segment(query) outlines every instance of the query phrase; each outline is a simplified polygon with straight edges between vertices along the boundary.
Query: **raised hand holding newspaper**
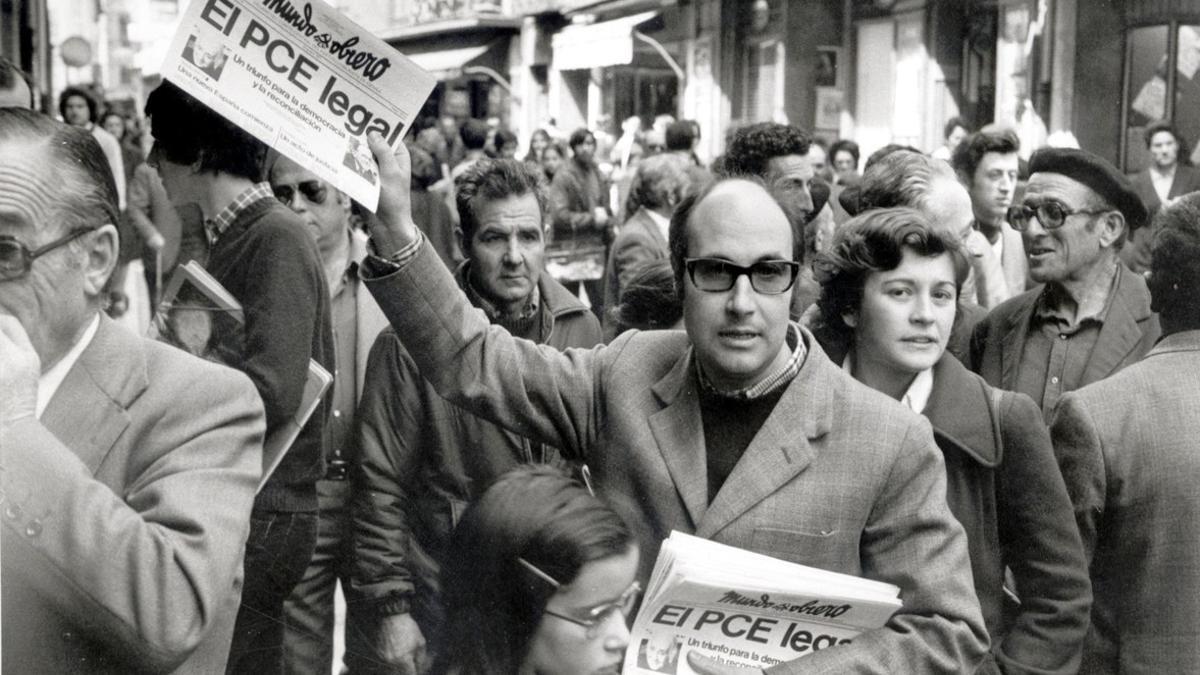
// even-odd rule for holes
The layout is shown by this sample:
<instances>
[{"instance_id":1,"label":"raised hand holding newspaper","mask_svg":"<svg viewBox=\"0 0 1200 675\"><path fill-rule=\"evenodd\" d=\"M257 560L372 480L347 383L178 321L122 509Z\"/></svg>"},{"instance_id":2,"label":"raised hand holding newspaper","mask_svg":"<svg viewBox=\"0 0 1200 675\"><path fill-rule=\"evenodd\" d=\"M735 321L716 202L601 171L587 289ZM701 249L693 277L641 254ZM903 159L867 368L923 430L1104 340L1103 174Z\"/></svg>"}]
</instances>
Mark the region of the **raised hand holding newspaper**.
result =
<instances>
[{"instance_id":1,"label":"raised hand holding newspaper","mask_svg":"<svg viewBox=\"0 0 1200 675\"><path fill-rule=\"evenodd\" d=\"M647 675L666 672L687 675L698 673L688 662L700 654L722 664L762 669L850 641L861 632L883 626L901 605L897 586L791 563L674 531L661 548L647 588L646 597L634 623L622 673L629 675Z\"/></svg>"},{"instance_id":2,"label":"raised hand holding newspaper","mask_svg":"<svg viewBox=\"0 0 1200 675\"><path fill-rule=\"evenodd\" d=\"M377 131L394 150L402 142L403 132L420 109L436 82L432 75L321 0L192 0L183 16L161 71L165 77L217 112L373 211L379 196L379 172L365 140L369 131Z\"/></svg>"}]
</instances>

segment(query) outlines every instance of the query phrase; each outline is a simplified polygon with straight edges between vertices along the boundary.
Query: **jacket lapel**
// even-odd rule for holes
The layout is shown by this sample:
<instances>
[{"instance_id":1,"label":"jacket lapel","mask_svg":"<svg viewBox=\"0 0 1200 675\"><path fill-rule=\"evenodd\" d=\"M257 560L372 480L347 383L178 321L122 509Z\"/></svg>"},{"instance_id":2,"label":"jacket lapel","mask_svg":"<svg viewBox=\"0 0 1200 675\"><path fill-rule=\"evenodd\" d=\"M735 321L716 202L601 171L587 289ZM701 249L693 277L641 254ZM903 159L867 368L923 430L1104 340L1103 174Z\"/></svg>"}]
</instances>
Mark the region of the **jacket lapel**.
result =
<instances>
[{"instance_id":1,"label":"jacket lapel","mask_svg":"<svg viewBox=\"0 0 1200 675\"><path fill-rule=\"evenodd\" d=\"M1081 385L1086 385L1102 379L1116 371L1141 342L1143 335L1141 323L1151 316L1149 293L1143 281L1122 265L1118 273L1120 277L1115 297L1101 327L1082 379Z\"/></svg>"},{"instance_id":2,"label":"jacket lapel","mask_svg":"<svg viewBox=\"0 0 1200 675\"><path fill-rule=\"evenodd\" d=\"M695 374L692 364L692 352L690 348L670 372L654 385L652 391L665 407L648 418L650 428L677 492L691 519L693 530L704 517L707 506L707 478L706 453Z\"/></svg>"},{"instance_id":3,"label":"jacket lapel","mask_svg":"<svg viewBox=\"0 0 1200 675\"><path fill-rule=\"evenodd\" d=\"M1038 292L1029 293L1022 305L1015 308L1008 320L1002 345L1001 356L1001 388L1012 390L1016 388L1016 381L1026 336L1030 323L1034 307L1041 292L1041 286Z\"/></svg>"},{"instance_id":4,"label":"jacket lapel","mask_svg":"<svg viewBox=\"0 0 1200 675\"><path fill-rule=\"evenodd\" d=\"M789 482L811 464L818 453L809 441L823 436L830 428L833 414L829 386L830 379L840 375L808 332L803 332L808 348L805 363L750 444L714 500L697 529L696 535L710 539L754 506Z\"/></svg>"},{"instance_id":5,"label":"jacket lapel","mask_svg":"<svg viewBox=\"0 0 1200 675\"><path fill-rule=\"evenodd\" d=\"M948 445L956 448L983 466L993 468L999 465L1003 457L1002 441L997 434L996 420L981 415L981 411L994 411L989 399L989 393L978 378L970 374L962 364L950 354L945 354L934 367L933 389L924 412L934 430L936 440L943 449Z\"/></svg>"},{"instance_id":6,"label":"jacket lapel","mask_svg":"<svg viewBox=\"0 0 1200 675\"><path fill-rule=\"evenodd\" d=\"M102 315L100 325L92 342L83 352L50 401L42 417L43 424L95 474L130 421L126 409L148 386L147 368L139 339L126 332L107 317Z\"/></svg>"}]
</instances>

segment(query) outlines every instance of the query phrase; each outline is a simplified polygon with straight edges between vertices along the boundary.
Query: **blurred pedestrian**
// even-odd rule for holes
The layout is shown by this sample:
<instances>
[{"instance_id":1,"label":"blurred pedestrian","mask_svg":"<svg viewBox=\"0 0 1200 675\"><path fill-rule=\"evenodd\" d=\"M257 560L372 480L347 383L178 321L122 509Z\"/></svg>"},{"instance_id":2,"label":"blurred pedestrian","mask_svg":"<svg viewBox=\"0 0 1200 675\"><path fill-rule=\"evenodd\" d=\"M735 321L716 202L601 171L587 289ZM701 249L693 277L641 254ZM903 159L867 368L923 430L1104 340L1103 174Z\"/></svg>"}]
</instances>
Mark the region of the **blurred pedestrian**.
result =
<instances>
[{"instance_id":1,"label":"blurred pedestrian","mask_svg":"<svg viewBox=\"0 0 1200 675\"><path fill-rule=\"evenodd\" d=\"M442 180L441 169L434 157L419 147L413 146L410 150L412 161L411 185L412 189L412 211L414 221L429 239L449 269L455 269L463 259L455 232L455 224L442 196L433 192L432 187Z\"/></svg>"},{"instance_id":2,"label":"blurred pedestrian","mask_svg":"<svg viewBox=\"0 0 1200 675\"><path fill-rule=\"evenodd\" d=\"M515 133L507 129L500 129L495 132L493 143L496 158L505 159L512 159L516 158L518 147L518 139Z\"/></svg>"},{"instance_id":3,"label":"blurred pedestrian","mask_svg":"<svg viewBox=\"0 0 1200 675\"><path fill-rule=\"evenodd\" d=\"M565 144L559 141L551 141L543 151L540 166L548 184L552 183L554 177L569 157L569 153Z\"/></svg>"},{"instance_id":4,"label":"blurred pedestrian","mask_svg":"<svg viewBox=\"0 0 1200 675\"><path fill-rule=\"evenodd\" d=\"M981 131L969 135L961 142L951 158L951 164L971 198L975 229L986 238L988 245L976 251L991 259L986 265L993 267L998 263L1004 274L990 285L985 307L989 308L1026 290L1028 283L1028 267L1020 234L1007 223L1007 213L1015 197L1018 181L1020 140L1012 130L1003 129L995 131Z\"/></svg>"},{"instance_id":5,"label":"blurred pedestrian","mask_svg":"<svg viewBox=\"0 0 1200 675\"><path fill-rule=\"evenodd\" d=\"M548 133L544 129L538 128L531 135L528 150L524 160L528 163L540 165L542 153L546 147L550 145L551 139Z\"/></svg>"},{"instance_id":6,"label":"blurred pedestrian","mask_svg":"<svg viewBox=\"0 0 1200 675\"><path fill-rule=\"evenodd\" d=\"M461 137L459 121L454 116L444 115L438 119L437 128L441 134L446 145L445 154L441 159L447 166L453 168L465 157L466 151Z\"/></svg>"},{"instance_id":7,"label":"blurred pedestrian","mask_svg":"<svg viewBox=\"0 0 1200 675\"><path fill-rule=\"evenodd\" d=\"M608 311L608 319L613 328L613 338L629 330L654 330L683 329L681 306L670 261L665 259L644 260L632 266L622 287L618 300L611 305Z\"/></svg>"},{"instance_id":8,"label":"blurred pedestrian","mask_svg":"<svg viewBox=\"0 0 1200 675\"><path fill-rule=\"evenodd\" d=\"M607 248L613 230L612 214L608 206L608 185L599 172L594 160L596 142L591 131L581 128L571 134L569 144L572 157L554 174L550 196L553 207L550 252L562 266L558 280L572 292L578 295L583 289L598 319L602 316L604 295L602 278L607 257Z\"/></svg>"},{"instance_id":9,"label":"blurred pedestrian","mask_svg":"<svg viewBox=\"0 0 1200 675\"><path fill-rule=\"evenodd\" d=\"M333 662L335 592L339 584L348 602L344 631L346 651L363 650L361 607L348 592L354 555L351 512L352 495L350 478L359 459L355 440L356 412L366 374L367 359L372 343L388 324L372 297L362 285L357 270L366 254L367 234L350 226L350 198L292 159L279 155L269 168L268 181L277 199L300 217L293 221L316 243L324 270L333 330L335 377L332 387L331 412L324 430L325 473L316 485L319 509L316 546L302 578L294 587L283 604L284 629L281 660L286 672L321 673L339 670Z\"/></svg>"},{"instance_id":10,"label":"blurred pedestrian","mask_svg":"<svg viewBox=\"0 0 1200 675\"><path fill-rule=\"evenodd\" d=\"M89 130L96 138L107 159L116 183L119 200L119 208L123 211L126 205L126 176L121 148L118 140L97 123L99 119L98 102L90 93L79 87L70 86L64 89L60 94L58 103L60 115L67 124Z\"/></svg>"},{"instance_id":11,"label":"blurred pedestrian","mask_svg":"<svg viewBox=\"0 0 1200 675\"><path fill-rule=\"evenodd\" d=\"M970 128L962 118L957 116L949 119L943 127L943 136L944 142L930 154L934 158L949 162L956 148L971 132Z\"/></svg>"},{"instance_id":12,"label":"blurred pedestrian","mask_svg":"<svg viewBox=\"0 0 1200 675\"><path fill-rule=\"evenodd\" d=\"M857 184L861 177L858 169L860 158L860 152L858 144L852 140L842 139L834 143L830 148L829 155L831 163L835 173L835 180L838 185L847 186Z\"/></svg>"},{"instance_id":13,"label":"blurred pedestrian","mask_svg":"<svg viewBox=\"0 0 1200 675\"><path fill-rule=\"evenodd\" d=\"M452 165L451 178L455 179L476 162L486 158L485 147L487 143L489 130L486 121L470 118L463 123L459 134L464 152L462 159L457 163Z\"/></svg>"},{"instance_id":14,"label":"blurred pedestrian","mask_svg":"<svg viewBox=\"0 0 1200 675\"><path fill-rule=\"evenodd\" d=\"M1150 165L1132 177L1133 186L1147 210L1151 220L1160 208L1186 194L1200 190L1200 170L1191 166L1188 157L1189 150L1186 140L1166 121L1154 123L1147 127L1143 135L1151 160ZM1128 243L1121 251L1121 258L1134 272L1143 273L1149 268L1153 229L1145 228L1132 234Z\"/></svg>"}]
</instances>

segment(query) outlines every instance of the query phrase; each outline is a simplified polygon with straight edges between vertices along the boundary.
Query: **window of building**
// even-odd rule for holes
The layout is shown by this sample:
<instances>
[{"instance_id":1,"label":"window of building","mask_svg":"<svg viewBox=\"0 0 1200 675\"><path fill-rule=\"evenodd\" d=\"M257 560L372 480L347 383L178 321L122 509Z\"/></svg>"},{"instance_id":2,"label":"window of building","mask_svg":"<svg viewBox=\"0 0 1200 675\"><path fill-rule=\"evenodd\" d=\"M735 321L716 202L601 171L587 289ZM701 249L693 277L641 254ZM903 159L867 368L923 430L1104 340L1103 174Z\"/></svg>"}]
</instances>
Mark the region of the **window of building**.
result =
<instances>
[{"instance_id":1,"label":"window of building","mask_svg":"<svg viewBox=\"0 0 1200 675\"><path fill-rule=\"evenodd\" d=\"M1134 27L1127 31L1125 70L1126 92L1124 105L1122 151L1125 170L1131 172L1142 170L1150 164L1150 157L1143 137L1147 126L1159 120L1169 120L1185 140L1192 164L1200 164L1200 89L1200 24L1174 22Z\"/></svg>"}]
</instances>

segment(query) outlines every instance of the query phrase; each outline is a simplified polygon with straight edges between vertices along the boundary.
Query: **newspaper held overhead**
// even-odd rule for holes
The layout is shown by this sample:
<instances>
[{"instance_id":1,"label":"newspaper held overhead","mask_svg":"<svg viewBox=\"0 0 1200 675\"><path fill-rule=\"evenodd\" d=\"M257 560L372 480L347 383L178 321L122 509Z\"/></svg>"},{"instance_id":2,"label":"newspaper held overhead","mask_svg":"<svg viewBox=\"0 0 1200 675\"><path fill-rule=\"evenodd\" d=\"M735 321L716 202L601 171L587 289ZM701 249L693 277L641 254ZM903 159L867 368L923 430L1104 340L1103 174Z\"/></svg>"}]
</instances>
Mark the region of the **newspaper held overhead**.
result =
<instances>
[{"instance_id":1,"label":"newspaper held overhead","mask_svg":"<svg viewBox=\"0 0 1200 675\"><path fill-rule=\"evenodd\" d=\"M851 641L861 632L882 627L902 605L897 586L795 564L674 531L661 547L641 609L635 619L622 673L626 675L650 675L654 673L694 674L689 661L699 655L724 663L763 669Z\"/></svg>"},{"instance_id":2,"label":"newspaper held overhead","mask_svg":"<svg viewBox=\"0 0 1200 675\"><path fill-rule=\"evenodd\" d=\"M373 211L377 205L379 192L378 169L365 141L369 131L377 131L395 149L436 83L432 75L321 0L192 0L183 16L161 71L165 77L228 119Z\"/></svg>"}]
</instances>

